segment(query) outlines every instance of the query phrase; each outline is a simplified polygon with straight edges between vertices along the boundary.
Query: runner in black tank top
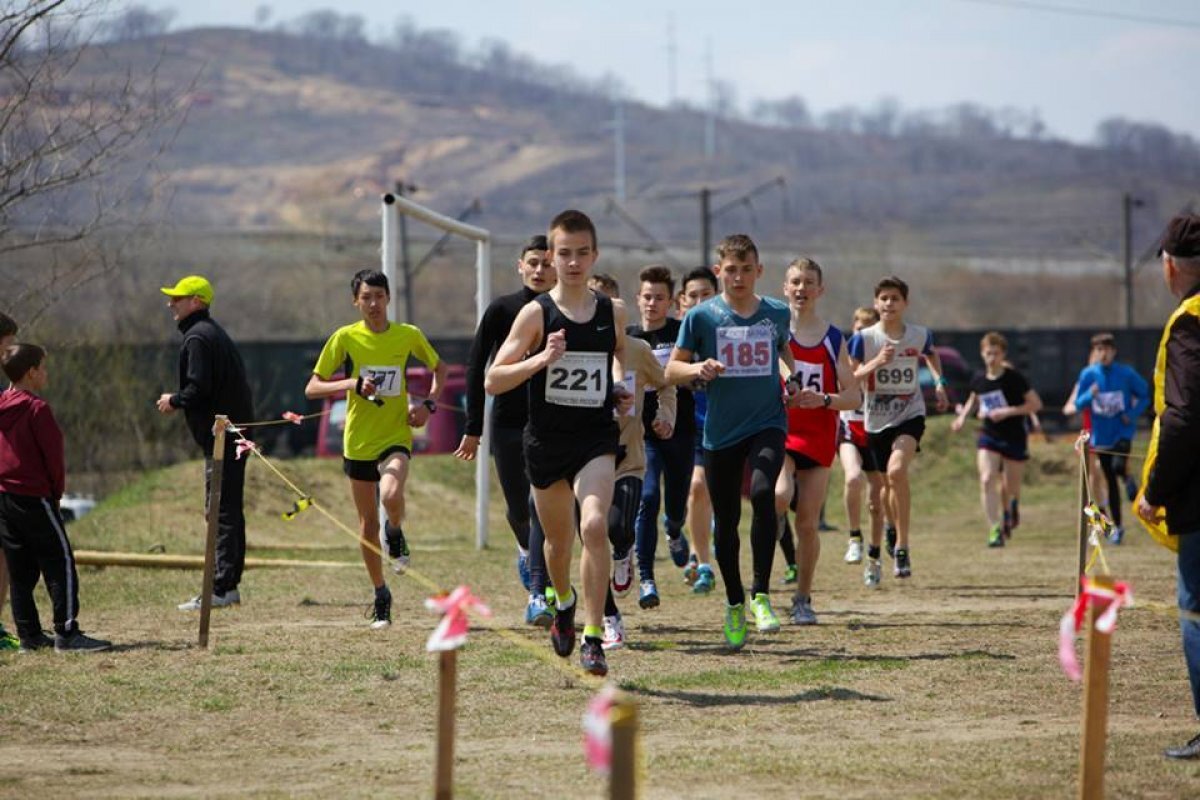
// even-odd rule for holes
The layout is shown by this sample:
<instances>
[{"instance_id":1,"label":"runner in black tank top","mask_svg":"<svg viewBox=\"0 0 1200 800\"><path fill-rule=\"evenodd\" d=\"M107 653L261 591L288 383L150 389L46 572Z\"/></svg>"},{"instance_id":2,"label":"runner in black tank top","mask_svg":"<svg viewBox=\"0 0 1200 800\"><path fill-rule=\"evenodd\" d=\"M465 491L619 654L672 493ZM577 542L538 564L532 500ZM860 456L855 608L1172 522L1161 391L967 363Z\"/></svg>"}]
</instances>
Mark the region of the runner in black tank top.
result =
<instances>
[{"instance_id":1,"label":"runner in black tank top","mask_svg":"<svg viewBox=\"0 0 1200 800\"><path fill-rule=\"evenodd\" d=\"M594 226L584 213L572 210L560 213L551 224L547 239L559 282L553 290L522 308L485 379L485 389L494 396L529 382L529 417L523 443L537 510L546 534L546 560L556 595L555 616L550 631L555 652L564 659L575 649L577 597L569 579L576 524L584 547L579 566L585 603L581 666L595 675L608 673L602 645L604 601L610 572L607 517L612 504L618 429L612 413L632 408L632 396L622 387L614 386L614 370L625 367L616 363L625 346L625 311L587 288L587 280L598 255Z\"/></svg>"}]
</instances>

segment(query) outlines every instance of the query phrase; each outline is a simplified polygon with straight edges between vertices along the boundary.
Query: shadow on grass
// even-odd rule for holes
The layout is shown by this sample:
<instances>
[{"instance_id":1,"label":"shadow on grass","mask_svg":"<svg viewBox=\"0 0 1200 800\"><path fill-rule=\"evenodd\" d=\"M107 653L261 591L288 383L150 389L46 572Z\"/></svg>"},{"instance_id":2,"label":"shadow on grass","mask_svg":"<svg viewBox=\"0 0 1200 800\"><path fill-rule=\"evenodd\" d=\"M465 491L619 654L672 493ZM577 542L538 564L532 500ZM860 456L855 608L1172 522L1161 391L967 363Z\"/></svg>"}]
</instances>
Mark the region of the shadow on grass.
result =
<instances>
[{"instance_id":1,"label":"shadow on grass","mask_svg":"<svg viewBox=\"0 0 1200 800\"><path fill-rule=\"evenodd\" d=\"M114 653L144 651L173 652L180 652L200 649L196 642L192 642L141 640L140 641L115 643L107 652Z\"/></svg>"},{"instance_id":2,"label":"shadow on grass","mask_svg":"<svg viewBox=\"0 0 1200 800\"><path fill-rule=\"evenodd\" d=\"M1010 621L1000 622L875 622L857 621L846 623L847 629L853 631L892 628L965 628L969 629L980 628L1039 628L1044 626L1031 622Z\"/></svg>"},{"instance_id":3,"label":"shadow on grass","mask_svg":"<svg viewBox=\"0 0 1200 800\"><path fill-rule=\"evenodd\" d=\"M950 596L968 598L1006 598L1027 599L1031 600L1044 599L1058 600L1063 599L1073 599L1075 594L1068 592L1052 592L1032 593L1010 592L968 591L954 591Z\"/></svg>"},{"instance_id":4,"label":"shadow on grass","mask_svg":"<svg viewBox=\"0 0 1200 800\"><path fill-rule=\"evenodd\" d=\"M638 696L667 700L697 707L741 706L748 705L775 706L830 700L843 701L892 702L890 697L865 694L850 689L823 687L802 692L783 695L749 694L718 694L681 690L657 690L632 682L622 683L622 689Z\"/></svg>"},{"instance_id":5,"label":"shadow on grass","mask_svg":"<svg viewBox=\"0 0 1200 800\"><path fill-rule=\"evenodd\" d=\"M771 654L786 657L792 662L801 663L819 661L895 665L913 661L985 660L998 661L1016 661L1016 656L1005 653L996 653L980 650L940 653L921 653L909 655L849 655L824 653L811 649L776 651Z\"/></svg>"}]
</instances>

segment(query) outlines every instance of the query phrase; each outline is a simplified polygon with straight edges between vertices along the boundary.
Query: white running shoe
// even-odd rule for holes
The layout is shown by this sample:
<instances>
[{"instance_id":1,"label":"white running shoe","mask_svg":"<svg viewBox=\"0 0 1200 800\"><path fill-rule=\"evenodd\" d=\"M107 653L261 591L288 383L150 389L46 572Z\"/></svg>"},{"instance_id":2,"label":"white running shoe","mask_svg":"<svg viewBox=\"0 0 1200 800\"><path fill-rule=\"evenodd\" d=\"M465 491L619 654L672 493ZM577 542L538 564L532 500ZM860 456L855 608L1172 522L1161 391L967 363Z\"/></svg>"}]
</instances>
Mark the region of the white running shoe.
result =
<instances>
[{"instance_id":1,"label":"white running shoe","mask_svg":"<svg viewBox=\"0 0 1200 800\"><path fill-rule=\"evenodd\" d=\"M611 585L614 595L619 598L625 597L629 593L632 583L632 560L633 552L632 547L622 559L613 558Z\"/></svg>"},{"instance_id":2,"label":"white running shoe","mask_svg":"<svg viewBox=\"0 0 1200 800\"><path fill-rule=\"evenodd\" d=\"M880 584L882 576L882 568L880 559L868 558L866 567L863 572L863 582L866 587L871 588L878 588Z\"/></svg>"},{"instance_id":3,"label":"white running shoe","mask_svg":"<svg viewBox=\"0 0 1200 800\"><path fill-rule=\"evenodd\" d=\"M620 649L625 645L625 631L622 617L618 615L615 616L604 616L603 621L604 633L603 631L602 648L606 651Z\"/></svg>"},{"instance_id":4,"label":"white running shoe","mask_svg":"<svg viewBox=\"0 0 1200 800\"><path fill-rule=\"evenodd\" d=\"M214 594L212 597L211 606L213 608L225 607L240 604L240 593L235 589L227 592L222 596ZM177 609L181 611L197 611L201 609L201 596L197 595L188 601L177 606Z\"/></svg>"},{"instance_id":5,"label":"white running shoe","mask_svg":"<svg viewBox=\"0 0 1200 800\"><path fill-rule=\"evenodd\" d=\"M852 564L857 564L862 562L863 558L863 540L858 537L851 537L848 541L848 546L844 559L845 563Z\"/></svg>"}]
</instances>

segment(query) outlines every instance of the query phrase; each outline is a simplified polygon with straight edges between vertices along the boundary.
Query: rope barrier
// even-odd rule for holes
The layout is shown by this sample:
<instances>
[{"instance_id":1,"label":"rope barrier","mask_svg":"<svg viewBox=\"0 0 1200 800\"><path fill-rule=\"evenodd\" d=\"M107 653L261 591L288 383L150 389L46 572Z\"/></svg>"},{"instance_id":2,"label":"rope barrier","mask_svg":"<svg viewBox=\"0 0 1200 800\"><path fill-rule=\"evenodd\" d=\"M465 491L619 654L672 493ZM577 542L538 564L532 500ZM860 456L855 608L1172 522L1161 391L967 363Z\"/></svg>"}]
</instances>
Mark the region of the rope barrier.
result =
<instances>
[{"instance_id":1,"label":"rope barrier","mask_svg":"<svg viewBox=\"0 0 1200 800\"><path fill-rule=\"evenodd\" d=\"M359 532L353 529L336 517L309 493L304 491L289 478L239 430L248 425L231 425L230 429L240 440L251 443L247 449L260 459L300 500L307 500L307 507L316 510L332 523L335 527L389 563L390 558L376 542L363 539ZM483 617L472 614L473 620L485 628L511 644L523 649L567 675L597 690L605 685L605 681L554 655L543 646L539 646ZM449 593L435 581L409 566L402 574L413 579L436 596Z\"/></svg>"},{"instance_id":2,"label":"rope barrier","mask_svg":"<svg viewBox=\"0 0 1200 800\"><path fill-rule=\"evenodd\" d=\"M235 428L251 428L290 424L298 425L308 420L328 416L332 411L327 409L323 411L304 415L289 411L283 412L280 419L248 422L229 422ZM434 401L437 408L448 410L465 415L467 411L459 405L438 401ZM411 393L407 396L419 402L427 400L429 396L422 396Z\"/></svg>"}]
</instances>

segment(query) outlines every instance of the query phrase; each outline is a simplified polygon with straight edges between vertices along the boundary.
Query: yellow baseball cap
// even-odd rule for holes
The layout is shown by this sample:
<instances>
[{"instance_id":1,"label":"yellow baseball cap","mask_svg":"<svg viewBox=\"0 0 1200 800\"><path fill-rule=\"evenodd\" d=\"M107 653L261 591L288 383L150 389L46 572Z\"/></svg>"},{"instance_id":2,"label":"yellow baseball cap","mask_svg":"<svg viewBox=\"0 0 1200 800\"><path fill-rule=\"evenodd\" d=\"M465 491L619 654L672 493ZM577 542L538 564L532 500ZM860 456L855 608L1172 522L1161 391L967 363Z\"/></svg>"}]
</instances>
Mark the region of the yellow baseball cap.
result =
<instances>
[{"instance_id":1,"label":"yellow baseball cap","mask_svg":"<svg viewBox=\"0 0 1200 800\"><path fill-rule=\"evenodd\" d=\"M161 287L161 293L170 297L185 297L194 296L199 298L207 305L211 305L214 297L214 291L209 281L201 276L191 275L180 279L174 287Z\"/></svg>"}]
</instances>

